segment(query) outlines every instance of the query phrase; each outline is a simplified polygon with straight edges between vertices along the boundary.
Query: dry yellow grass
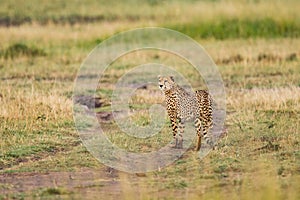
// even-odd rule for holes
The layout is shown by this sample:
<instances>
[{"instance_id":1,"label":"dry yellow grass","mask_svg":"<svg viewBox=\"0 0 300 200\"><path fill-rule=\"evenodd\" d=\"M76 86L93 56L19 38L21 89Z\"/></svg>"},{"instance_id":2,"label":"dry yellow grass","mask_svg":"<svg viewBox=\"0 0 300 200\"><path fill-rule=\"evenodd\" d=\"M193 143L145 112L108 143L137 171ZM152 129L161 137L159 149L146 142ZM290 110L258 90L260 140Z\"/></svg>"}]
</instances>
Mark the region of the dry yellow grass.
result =
<instances>
[{"instance_id":1,"label":"dry yellow grass","mask_svg":"<svg viewBox=\"0 0 300 200\"><path fill-rule=\"evenodd\" d=\"M1 93L2 95L0 107L0 115L5 118L9 120L26 120L26 129L34 124L36 119L42 114L46 120L54 121L66 118L71 118L72 114L71 110L72 106L72 100L61 96L57 91L37 91L32 87L31 91L23 91L17 88L13 89L10 87L4 88L2 87Z\"/></svg>"},{"instance_id":2,"label":"dry yellow grass","mask_svg":"<svg viewBox=\"0 0 300 200\"><path fill-rule=\"evenodd\" d=\"M276 111L281 110L287 110L292 109L290 110L296 112L300 110L300 88L295 86L289 86L291 87L267 88L257 88L241 90L228 90L228 106L232 107L236 110L248 108L248 109L263 110L272 110Z\"/></svg>"},{"instance_id":3,"label":"dry yellow grass","mask_svg":"<svg viewBox=\"0 0 300 200\"><path fill-rule=\"evenodd\" d=\"M86 24L78 26L62 25L51 25L44 26L36 24L30 25L23 25L19 27L10 27L8 28L4 27L0 27L0 35L4 42L2 45L7 45L14 42L21 40L28 41L33 41L45 43L49 43L49 45L62 41L66 42L71 41L80 41L106 37L121 29L125 29L125 27L128 27L129 23L115 22L106 22L99 24Z\"/></svg>"},{"instance_id":4,"label":"dry yellow grass","mask_svg":"<svg viewBox=\"0 0 300 200\"><path fill-rule=\"evenodd\" d=\"M300 45L300 40L297 38L290 38L284 39L281 38L277 39L254 39L256 40L251 39L247 40L235 39L229 39L224 41L210 40L204 40L199 42L207 51L212 57L216 61L224 59L233 57L237 55L241 55L244 60L237 64L240 65L248 66L249 70L251 70L251 66L256 65L254 66L260 65L266 60L258 61L257 57L262 54L271 55L278 59L284 59L288 56L294 53L299 57L300 51L299 47ZM231 61L230 65L235 65L235 63ZM273 63L278 61L274 60Z\"/></svg>"}]
</instances>

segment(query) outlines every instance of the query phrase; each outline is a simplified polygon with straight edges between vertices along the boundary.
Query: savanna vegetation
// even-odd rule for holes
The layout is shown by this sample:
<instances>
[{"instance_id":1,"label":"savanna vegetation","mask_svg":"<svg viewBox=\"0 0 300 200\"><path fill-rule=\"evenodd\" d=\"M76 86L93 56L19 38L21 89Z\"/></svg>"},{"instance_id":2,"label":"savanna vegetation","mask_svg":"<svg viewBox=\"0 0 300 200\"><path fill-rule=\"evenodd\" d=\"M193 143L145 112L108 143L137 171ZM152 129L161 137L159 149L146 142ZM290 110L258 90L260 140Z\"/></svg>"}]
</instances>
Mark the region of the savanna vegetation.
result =
<instances>
[{"instance_id":1,"label":"savanna vegetation","mask_svg":"<svg viewBox=\"0 0 300 200\"><path fill-rule=\"evenodd\" d=\"M300 194L300 25L299 0L282 1L278 0L205 0L201 1L157 0L100 1L96 0L78 1L36 1L5 0L0 2L0 180L0 199L50 198L75 199L85 198L122 199L175 199L179 198L194 199L300 199ZM95 46L114 34L122 31L147 26L154 26L170 28L186 34L201 44L216 63L225 84L227 108L227 117L225 123L228 134L221 138L216 148L202 159L192 150L187 152L179 159L171 165L156 171L143 174L131 174L115 170L100 163L85 148L76 130L73 118L73 88L77 73L83 61ZM140 63L163 62L172 65L187 77L193 87L198 88L206 87L185 61L174 58L165 52L153 51L141 51L126 55L110 66L97 90L101 106L96 109L100 124L114 143L127 150L137 152L148 152L168 142L171 137L171 131L167 128L155 137L144 141L135 140L123 133L109 116L110 100L116 81L128 70ZM137 90L130 103L131 107L138 111L132 118L137 124L144 125L149 124L149 116L146 111L150 104L163 102L163 96L157 87Z\"/></svg>"}]
</instances>

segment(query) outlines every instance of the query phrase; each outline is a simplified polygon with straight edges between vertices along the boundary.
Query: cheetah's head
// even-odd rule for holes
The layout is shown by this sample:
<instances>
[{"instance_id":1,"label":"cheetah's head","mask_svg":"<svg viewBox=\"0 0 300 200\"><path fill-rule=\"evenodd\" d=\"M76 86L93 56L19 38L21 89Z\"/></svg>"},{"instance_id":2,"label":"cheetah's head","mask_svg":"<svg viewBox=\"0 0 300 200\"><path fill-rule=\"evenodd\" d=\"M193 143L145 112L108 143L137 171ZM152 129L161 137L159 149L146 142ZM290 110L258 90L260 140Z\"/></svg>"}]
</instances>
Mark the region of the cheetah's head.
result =
<instances>
[{"instance_id":1,"label":"cheetah's head","mask_svg":"<svg viewBox=\"0 0 300 200\"><path fill-rule=\"evenodd\" d=\"M174 80L174 77L172 76L158 76L158 80L159 88L163 91L167 91L171 89L172 89L172 87L176 84Z\"/></svg>"}]
</instances>

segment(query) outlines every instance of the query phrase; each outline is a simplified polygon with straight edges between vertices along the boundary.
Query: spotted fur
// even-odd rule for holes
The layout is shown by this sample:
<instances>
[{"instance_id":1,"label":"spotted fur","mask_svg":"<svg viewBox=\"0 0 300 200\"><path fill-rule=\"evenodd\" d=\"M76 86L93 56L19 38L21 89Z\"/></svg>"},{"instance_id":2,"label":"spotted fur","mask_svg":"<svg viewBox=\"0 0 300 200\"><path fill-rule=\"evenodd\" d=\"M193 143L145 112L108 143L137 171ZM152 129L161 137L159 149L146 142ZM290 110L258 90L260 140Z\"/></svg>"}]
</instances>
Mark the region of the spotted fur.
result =
<instances>
[{"instance_id":1,"label":"spotted fur","mask_svg":"<svg viewBox=\"0 0 300 200\"><path fill-rule=\"evenodd\" d=\"M165 96L165 100L167 105L167 110L171 123L173 135L175 142L175 148L183 148L183 141L184 125L186 121L193 119L198 138L197 143L196 150L198 151L201 147L201 138L206 136L209 130L213 126L212 115L212 99L207 90L198 90L194 93L190 93L175 83L173 76L158 76L159 81L158 81L160 89L164 92Z\"/></svg>"}]
</instances>

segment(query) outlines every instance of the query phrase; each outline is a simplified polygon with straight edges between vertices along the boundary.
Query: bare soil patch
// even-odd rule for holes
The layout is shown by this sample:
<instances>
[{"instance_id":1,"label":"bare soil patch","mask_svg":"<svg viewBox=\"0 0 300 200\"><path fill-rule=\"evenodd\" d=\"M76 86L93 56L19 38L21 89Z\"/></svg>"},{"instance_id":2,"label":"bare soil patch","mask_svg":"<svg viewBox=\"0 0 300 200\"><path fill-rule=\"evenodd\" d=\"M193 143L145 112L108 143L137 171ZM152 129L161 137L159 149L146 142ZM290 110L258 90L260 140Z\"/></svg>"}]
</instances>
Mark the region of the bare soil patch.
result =
<instances>
[{"instance_id":1,"label":"bare soil patch","mask_svg":"<svg viewBox=\"0 0 300 200\"><path fill-rule=\"evenodd\" d=\"M43 173L29 172L6 174L0 174L0 193L4 195L19 193L26 193L36 191L43 188L64 188L69 191L80 190L85 188L98 187L98 194L105 193L117 193L120 191L118 178L119 176L117 171L110 168L106 168L105 170L101 169L100 170L82 169L76 172L53 172Z\"/></svg>"}]
</instances>

